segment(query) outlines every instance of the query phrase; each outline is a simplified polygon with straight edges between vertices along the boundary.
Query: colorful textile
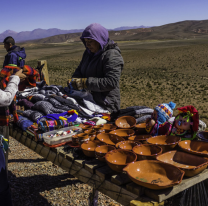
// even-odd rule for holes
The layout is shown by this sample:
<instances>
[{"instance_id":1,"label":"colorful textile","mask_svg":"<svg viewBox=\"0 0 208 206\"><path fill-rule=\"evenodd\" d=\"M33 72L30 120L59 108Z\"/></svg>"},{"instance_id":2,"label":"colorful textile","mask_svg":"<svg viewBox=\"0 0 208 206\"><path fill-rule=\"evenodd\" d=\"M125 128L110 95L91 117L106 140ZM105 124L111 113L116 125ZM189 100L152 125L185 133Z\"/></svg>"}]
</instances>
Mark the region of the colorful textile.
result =
<instances>
[{"instance_id":1,"label":"colorful textile","mask_svg":"<svg viewBox=\"0 0 208 206\"><path fill-rule=\"evenodd\" d=\"M168 119L172 117L173 113L173 109L175 108L176 104L172 102L167 103L169 104L165 103L157 105L154 109L157 111L157 119L159 124L161 124L168 120Z\"/></svg>"},{"instance_id":2,"label":"colorful textile","mask_svg":"<svg viewBox=\"0 0 208 206\"><path fill-rule=\"evenodd\" d=\"M39 73L34 69L27 65L24 65L23 69L23 73L28 77L24 81L19 84L19 91L23 91L26 87L35 87L36 85L36 78L39 77ZM10 66L6 66L1 70L0 75L0 88L2 89L6 88L6 84L7 85L9 81L9 77L13 74L15 74L18 70L22 69L20 67Z\"/></svg>"},{"instance_id":3,"label":"colorful textile","mask_svg":"<svg viewBox=\"0 0 208 206\"><path fill-rule=\"evenodd\" d=\"M11 106L1 107L0 108L0 126L8 126L10 121L10 114L14 115L13 116L14 122L17 122L18 121L18 117L16 107L16 95L13 100L10 105Z\"/></svg>"},{"instance_id":4,"label":"colorful textile","mask_svg":"<svg viewBox=\"0 0 208 206\"><path fill-rule=\"evenodd\" d=\"M71 110L63 113L57 114L49 114L45 116L40 117L37 121L37 124L39 120L43 118L46 118L52 120L58 120L62 118L60 117L65 117L68 122L73 122L77 119L78 115L78 112L77 114L76 110ZM63 118L62 119L63 121Z\"/></svg>"},{"instance_id":5,"label":"colorful textile","mask_svg":"<svg viewBox=\"0 0 208 206\"><path fill-rule=\"evenodd\" d=\"M13 75L9 77L9 82L6 88L0 88L0 125L3 126L8 126L9 122L9 114L12 114L15 122L19 119L18 118L15 105L16 105L15 101L13 101L14 98L16 93L18 90L18 85L20 80L18 76ZM3 90L5 91L2 91Z\"/></svg>"},{"instance_id":6,"label":"colorful textile","mask_svg":"<svg viewBox=\"0 0 208 206\"><path fill-rule=\"evenodd\" d=\"M54 131L52 130L60 129L60 128L72 126L72 123L69 122L65 120L45 120L47 121L43 121L39 122L38 127L39 130L43 132Z\"/></svg>"}]
</instances>

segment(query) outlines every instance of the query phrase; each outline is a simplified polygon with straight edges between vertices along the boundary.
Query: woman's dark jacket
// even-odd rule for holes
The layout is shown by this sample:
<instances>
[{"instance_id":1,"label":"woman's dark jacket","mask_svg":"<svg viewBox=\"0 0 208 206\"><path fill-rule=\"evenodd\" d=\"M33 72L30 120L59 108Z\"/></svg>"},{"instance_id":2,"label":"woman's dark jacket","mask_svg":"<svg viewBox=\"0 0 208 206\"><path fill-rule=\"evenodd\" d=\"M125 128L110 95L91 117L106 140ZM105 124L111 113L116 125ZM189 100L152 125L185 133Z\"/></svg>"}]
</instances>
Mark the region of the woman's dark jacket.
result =
<instances>
[{"instance_id":1,"label":"woman's dark jacket","mask_svg":"<svg viewBox=\"0 0 208 206\"><path fill-rule=\"evenodd\" d=\"M113 41L109 40L102 50L94 55L92 54L86 49L84 53L80 64L71 78L88 78L87 83L87 89L90 90L96 103L101 106L109 110L110 112L120 110L120 96L119 81L122 69L123 69L124 62L120 52L119 48Z\"/></svg>"}]
</instances>

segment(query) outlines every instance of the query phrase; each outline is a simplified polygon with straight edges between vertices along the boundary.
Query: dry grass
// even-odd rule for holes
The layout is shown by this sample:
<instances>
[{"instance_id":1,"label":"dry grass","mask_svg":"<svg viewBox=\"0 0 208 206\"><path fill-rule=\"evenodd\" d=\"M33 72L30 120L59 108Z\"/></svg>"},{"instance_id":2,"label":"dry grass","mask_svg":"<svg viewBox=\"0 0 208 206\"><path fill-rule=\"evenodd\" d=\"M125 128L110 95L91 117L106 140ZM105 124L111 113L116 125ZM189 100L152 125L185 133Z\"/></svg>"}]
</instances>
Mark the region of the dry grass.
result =
<instances>
[{"instance_id":1,"label":"dry grass","mask_svg":"<svg viewBox=\"0 0 208 206\"><path fill-rule=\"evenodd\" d=\"M125 64L120 81L121 95L121 107L123 108L134 105L145 105L150 107L154 107L160 103L172 101L176 103L178 108L179 107L187 105L192 105L196 107L200 114L200 118L208 124L208 99L207 95L208 91L208 87L207 83L208 77L208 61L207 57L208 51L208 40L185 40L181 41L177 41L141 42L137 41L133 42L118 42L120 48L125 62ZM65 86L68 78L70 78L80 61L84 50L83 46L79 43L71 43L73 44L64 45L54 44L25 46L27 53L27 64L36 67L37 63L37 59L46 59L48 62L50 81L51 84L57 84ZM0 56L3 56L5 52L0 47ZM0 65L3 59L0 57Z\"/></svg>"}]
</instances>

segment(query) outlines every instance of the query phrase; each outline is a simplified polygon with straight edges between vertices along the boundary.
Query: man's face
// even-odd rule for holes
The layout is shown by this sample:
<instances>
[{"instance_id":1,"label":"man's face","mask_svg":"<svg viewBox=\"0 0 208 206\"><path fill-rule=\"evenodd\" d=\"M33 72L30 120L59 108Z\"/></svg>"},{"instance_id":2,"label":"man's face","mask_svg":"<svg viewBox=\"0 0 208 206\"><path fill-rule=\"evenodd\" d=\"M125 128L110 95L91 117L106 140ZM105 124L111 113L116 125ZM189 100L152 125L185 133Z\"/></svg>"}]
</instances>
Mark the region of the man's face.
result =
<instances>
[{"instance_id":1,"label":"man's face","mask_svg":"<svg viewBox=\"0 0 208 206\"><path fill-rule=\"evenodd\" d=\"M12 44L11 43L7 44L8 43L4 43L4 47L6 50L7 52L12 46Z\"/></svg>"},{"instance_id":2,"label":"man's face","mask_svg":"<svg viewBox=\"0 0 208 206\"><path fill-rule=\"evenodd\" d=\"M94 53L98 52L100 48L100 44L96 41L91 39L85 38L84 38L86 45L87 48L93 53Z\"/></svg>"}]
</instances>

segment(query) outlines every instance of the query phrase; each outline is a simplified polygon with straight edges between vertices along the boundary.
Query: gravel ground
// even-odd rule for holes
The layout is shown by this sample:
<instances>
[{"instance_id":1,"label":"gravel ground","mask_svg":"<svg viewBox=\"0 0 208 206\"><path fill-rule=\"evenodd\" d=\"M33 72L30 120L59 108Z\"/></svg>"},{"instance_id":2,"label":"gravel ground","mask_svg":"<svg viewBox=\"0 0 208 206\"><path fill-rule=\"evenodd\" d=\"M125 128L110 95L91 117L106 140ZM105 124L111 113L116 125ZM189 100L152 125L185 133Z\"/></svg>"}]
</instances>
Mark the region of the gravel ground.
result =
<instances>
[{"instance_id":1,"label":"gravel ground","mask_svg":"<svg viewBox=\"0 0 208 206\"><path fill-rule=\"evenodd\" d=\"M10 136L10 146L11 152L9 156L8 172L14 206L47 206L51 205L56 206L65 206L88 205L88 201L89 193L92 192L92 187L88 186L88 185L81 182L60 168L54 165L49 161L46 160L36 153L20 143L16 140ZM106 196L99 192L99 196L98 205L101 206L122 206L107 196Z\"/></svg>"}]
</instances>

